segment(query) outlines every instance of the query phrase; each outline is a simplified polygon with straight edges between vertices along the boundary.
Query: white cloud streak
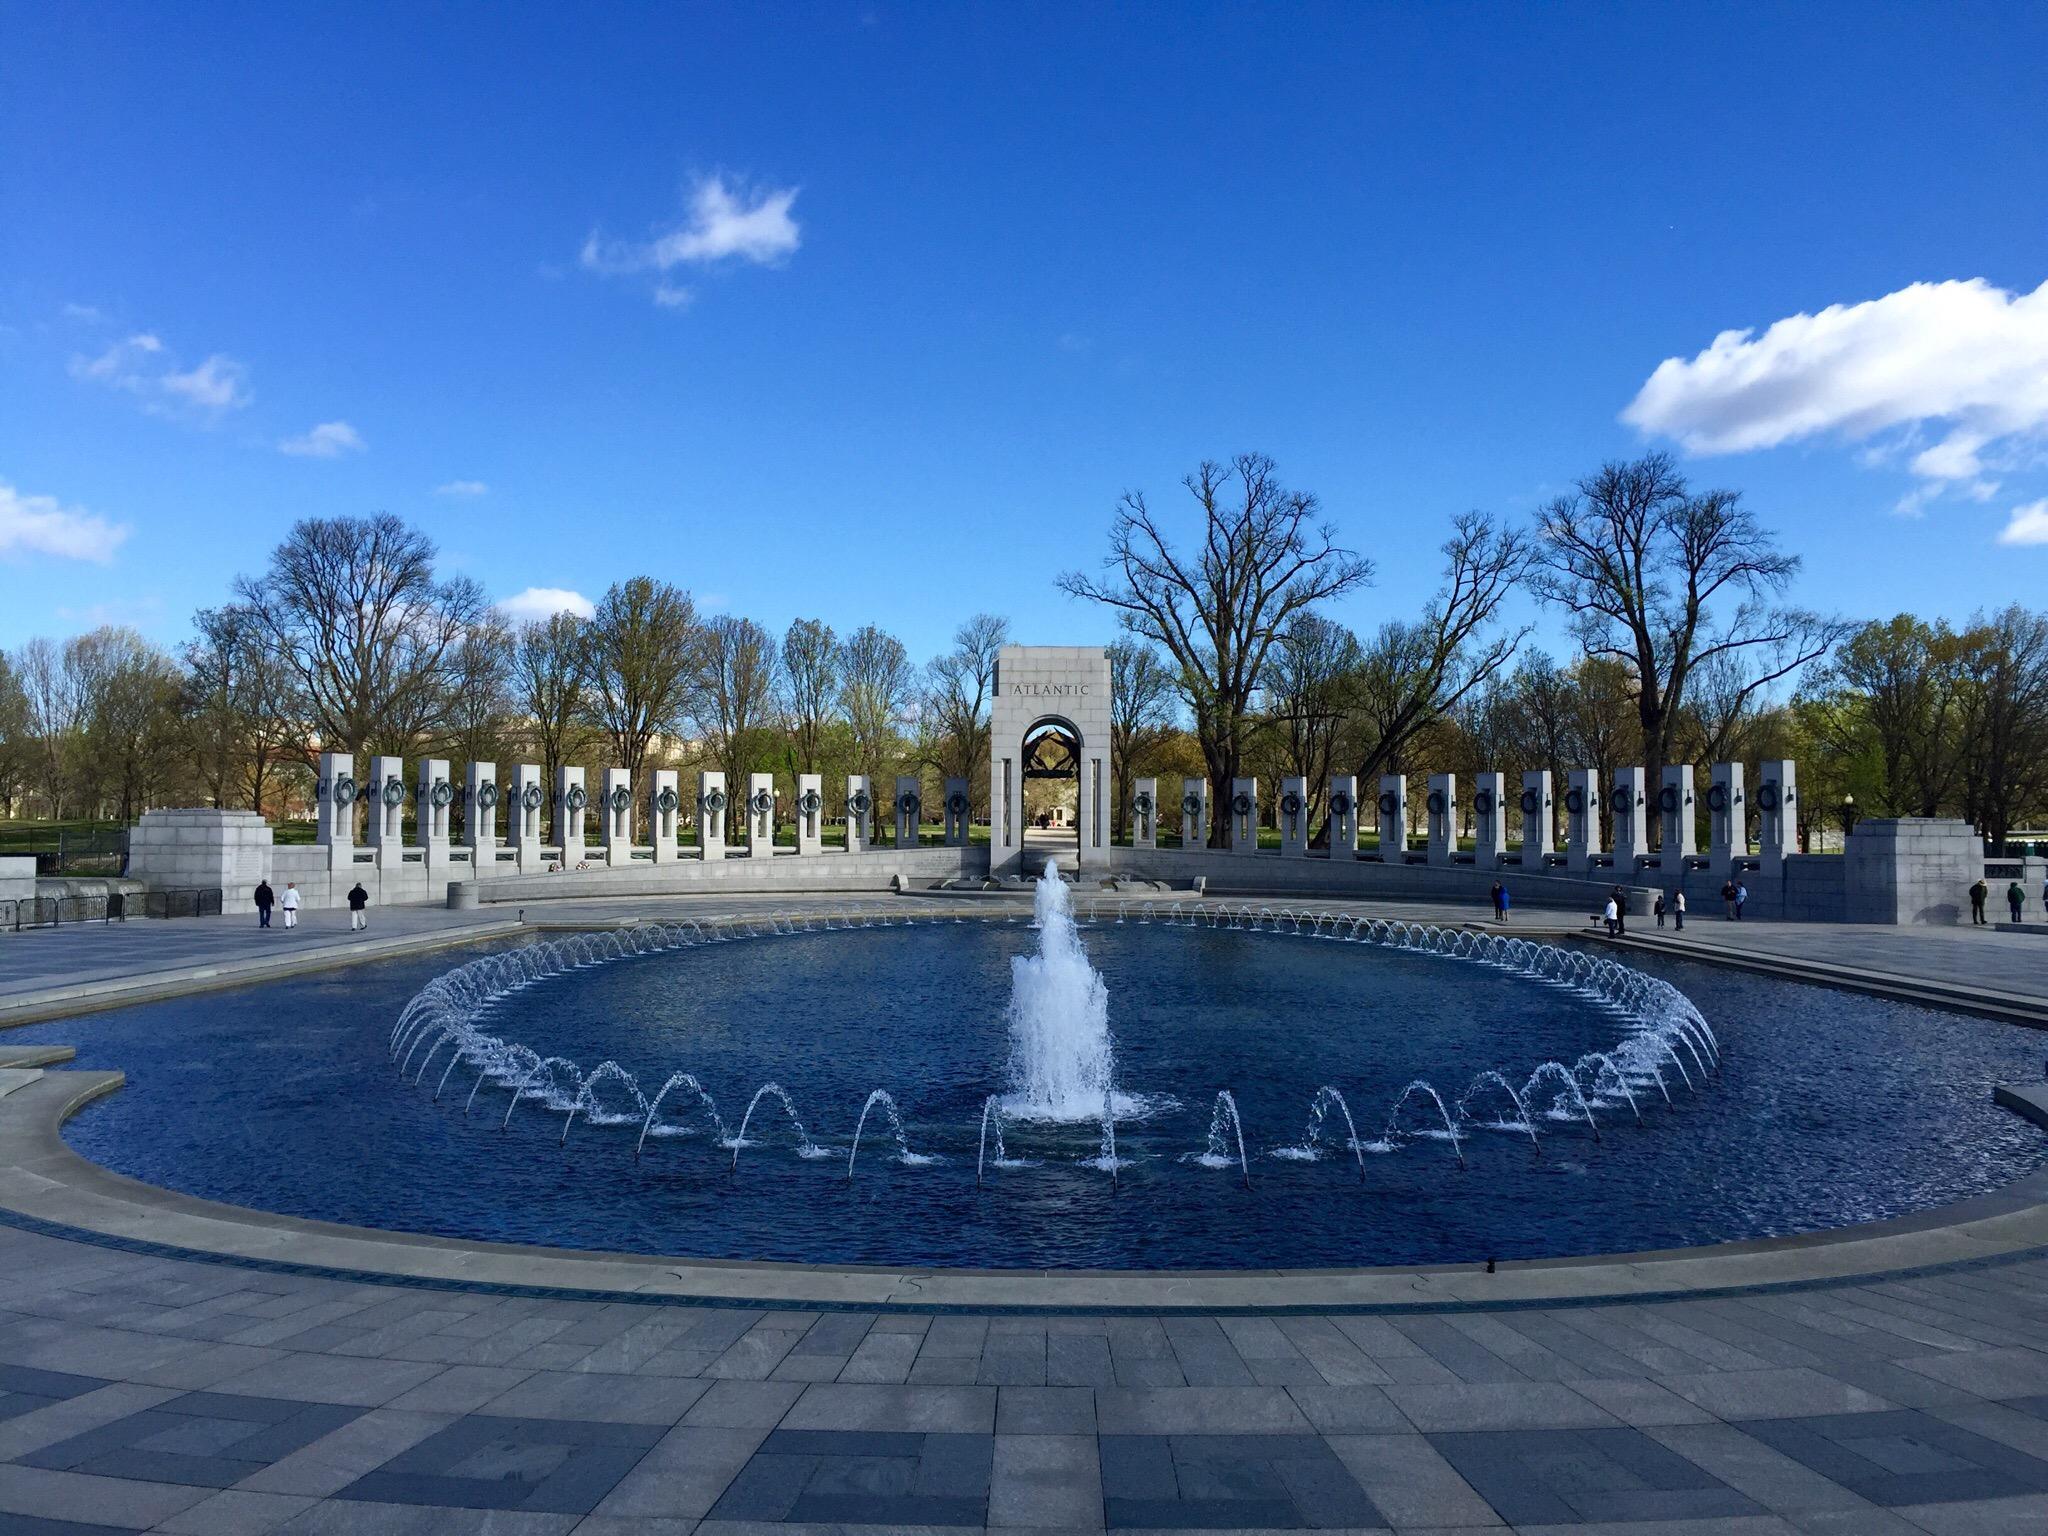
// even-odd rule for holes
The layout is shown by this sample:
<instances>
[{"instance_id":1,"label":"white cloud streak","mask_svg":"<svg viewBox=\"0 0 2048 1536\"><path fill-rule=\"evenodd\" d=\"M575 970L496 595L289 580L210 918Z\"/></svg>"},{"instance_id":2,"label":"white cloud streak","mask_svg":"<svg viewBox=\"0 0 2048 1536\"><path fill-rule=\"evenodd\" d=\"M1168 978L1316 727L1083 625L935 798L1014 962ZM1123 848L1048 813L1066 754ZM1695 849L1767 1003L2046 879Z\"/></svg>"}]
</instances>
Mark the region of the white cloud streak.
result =
<instances>
[{"instance_id":1,"label":"white cloud streak","mask_svg":"<svg viewBox=\"0 0 2048 1536\"><path fill-rule=\"evenodd\" d=\"M2048 545L2048 498L2013 508L2005 527L1998 536L1998 543L2010 546L2035 546Z\"/></svg>"},{"instance_id":2,"label":"white cloud streak","mask_svg":"<svg viewBox=\"0 0 2048 1536\"><path fill-rule=\"evenodd\" d=\"M130 530L77 507L62 506L53 496L24 494L6 482L0 480L0 558L37 554L109 564L116 550L127 537Z\"/></svg>"},{"instance_id":3,"label":"white cloud streak","mask_svg":"<svg viewBox=\"0 0 2048 1536\"><path fill-rule=\"evenodd\" d=\"M1910 451L1909 470L1925 483L1907 498L1907 511L1947 489L1958 488L1984 499L1997 489L1983 477L2023 464L2048 443L2048 283L2021 295L1973 279L1911 285L1877 299L1779 319L1764 330L1726 330L1694 357L1662 361L1621 415L1625 422L1706 455L1744 452L1829 436L1856 443L1891 435L1893 441L1872 443L1877 463Z\"/></svg>"},{"instance_id":4,"label":"white cloud streak","mask_svg":"<svg viewBox=\"0 0 2048 1536\"><path fill-rule=\"evenodd\" d=\"M225 354L213 353L192 368L178 368L160 337L151 332L138 332L112 344L94 357L74 356L69 367L73 377L131 394L152 414L180 420L210 422L248 405L253 398L244 366Z\"/></svg>"},{"instance_id":5,"label":"white cloud streak","mask_svg":"<svg viewBox=\"0 0 2048 1536\"><path fill-rule=\"evenodd\" d=\"M444 483L436 488L436 494L442 496L469 499L480 497L488 493L488 485L480 480L466 479L459 479Z\"/></svg>"},{"instance_id":6,"label":"white cloud streak","mask_svg":"<svg viewBox=\"0 0 2048 1536\"><path fill-rule=\"evenodd\" d=\"M558 613L567 612L586 619L594 614L595 604L582 594L570 589L530 587L521 592L500 600L496 605L501 614L516 623L544 620Z\"/></svg>"},{"instance_id":7,"label":"white cloud streak","mask_svg":"<svg viewBox=\"0 0 2048 1536\"><path fill-rule=\"evenodd\" d=\"M278 451L291 456L331 459L366 451L367 444L356 429L344 419L318 424L302 435L278 442Z\"/></svg>"},{"instance_id":8,"label":"white cloud streak","mask_svg":"<svg viewBox=\"0 0 2048 1536\"><path fill-rule=\"evenodd\" d=\"M612 240L593 230L578 253L581 266L601 276L616 276L652 273L662 278L651 291L655 302L665 308L686 308L692 296L689 288L665 279L677 267L707 267L734 260L762 266L780 266L799 249L802 231L791 212L798 188L752 190L713 175L695 180L685 220L673 228L655 231L645 242Z\"/></svg>"}]
</instances>

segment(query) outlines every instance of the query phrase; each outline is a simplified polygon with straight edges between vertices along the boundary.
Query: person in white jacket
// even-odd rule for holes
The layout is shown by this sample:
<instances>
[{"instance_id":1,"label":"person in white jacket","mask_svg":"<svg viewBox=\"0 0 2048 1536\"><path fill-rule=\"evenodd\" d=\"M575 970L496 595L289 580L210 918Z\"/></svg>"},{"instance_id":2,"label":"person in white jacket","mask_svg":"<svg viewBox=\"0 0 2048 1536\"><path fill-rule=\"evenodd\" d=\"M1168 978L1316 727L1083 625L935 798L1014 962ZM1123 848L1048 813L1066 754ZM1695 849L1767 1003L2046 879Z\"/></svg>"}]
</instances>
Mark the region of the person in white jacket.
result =
<instances>
[{"instance_id":1,"label":"person in white jacket","mask_svg":"<svg viewBox=\"0 0 2048 1536\"><path fill-rule=\"evenodd\" d=\"M286 889L279 901L283 916L283 924L286 929L296 928L301 899L294 883L288 882Z\"/></svg>"}]
</instances>

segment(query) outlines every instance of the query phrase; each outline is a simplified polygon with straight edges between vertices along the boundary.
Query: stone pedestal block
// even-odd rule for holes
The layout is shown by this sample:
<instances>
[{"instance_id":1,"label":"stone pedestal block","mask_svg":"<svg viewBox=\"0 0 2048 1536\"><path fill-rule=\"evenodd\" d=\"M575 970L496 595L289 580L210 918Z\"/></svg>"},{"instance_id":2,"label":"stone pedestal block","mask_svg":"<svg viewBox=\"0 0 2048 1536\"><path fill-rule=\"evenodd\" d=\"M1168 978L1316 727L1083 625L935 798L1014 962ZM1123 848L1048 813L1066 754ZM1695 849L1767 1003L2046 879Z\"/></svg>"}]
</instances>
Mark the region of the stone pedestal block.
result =
<instances>
[{"instance_id":1,"label":"stone pedestal block","mask_svg":"<svg viewBox=\"0 0 2048 1536\"><path fill-rule=\"evenodd\" d=\"M678 772L672 769L657 769L650 775L650 797L648 805L648 821L653 863L664 864L679 860L682 807Z\"/></svg>"},{"instance_id":2,"label":"stone pedestal block","mask_svg":"<svg viewBox=\"0 0 2048 1536\"><path fill-rule=\"evenodd\" d=\"M1277 810L1281 842L1281 854L1285 857L1306 857L1310 832L1306 779L1298 776L1283 777Z\"/></svg>"},{"instance_id":3,"label":"stone pedestal block","mask_svg":"<svg viewBox=\"0 0 2048 1536\"><path fill-rule=\"evenodd\" d=\"M1131 809L1132 847L1150 849L1156 847L1159 812L1157 782L1156 778L1141 778L1135 781Z\"/></svg>"},{"instance_id":4,"label":"stone pedestal block","mask_svg":"<svg viewBox=\"0 0 2048 1536\"><path fill-rule=\"evenodd\" d=\"M773 856L776 821L776 799L772 773L750 773L745 809L746 853L749 857L765 858Z\"/></svg>"},{"instance_id":5,"label":"stone pedestal block","mask_svg":"<svg viewBox=\"0 0 2048 1536\"><path fill-rule=\"evenodd\" d=\"M1500 869L1507 861L1507 801L1506 776L1499 772L1486 772L1477 775L1473 802L1475 834L1475 867L1486 870Z\"/></svg>"},{"instance_id":6,"label":"stone pedestal block","mask_svg":"<svg viewBox=\"0 0 2048 1536\"><path fill-rule=\"evenodd\" d=\"M823 850L823 821L825 805L822 789L822 776L816 773L798 774L796 781L795 819L796 853L800 856L817 856Z\"/></svg>"},{"instance_id":7,"label":"stone pedestal block","mask_svg":"<svg viewBox=\"0 0 2048 1536\"><path fill-rule=\"evenodd\" d=\"M1256 777L1233 779L1232 796L1226 811L1230 852L1234 854L1251 855L1258 852L1258 788Z\"/></svg>"},{"instance_id":8,"label":"stone pedestal block","mask_svg":"<svg viewBox=\"0 0 2048 1536\"><path fill-rule=\"evenodd\" d=\"M1359 812L1356 775L1332 775L1329 788L1328 851L1332 860L1354 860L1358 852Z\"/></svg>"},{"instance_id":9,"label":"stone pedestal block","mask_svg":"<svg viewBox=\"0 0 2048 1536\"><path fill-rule=\"evenodd\" d=\"M726 858L726 820L728 809L728 792L725 774L721 771L700 771L696 810L700 857L707 861L715 862Z\"/></svg>"},{"instance_id":10,"label":"stone pedestal block","mask_svg":"<svg viewBox=\"0 0 2048 1536\"><path fill-rule=\"evenodd\" d=\"M868 851L873 845L874 805L874 793L869 777L864 775L850 775L847 780L846 802L848 851L856 853Z\"/></svg>"},{"instance_id":11,"label":"stone pedestal block","mask_svg":"<svg viewBox=\"0 0 2048 1536\"><path fill-rule=\"evenodd\" d=\"M632 863L633 827L633 803L630 771L622 768L611 768L604 771L600 811L602 854L605 863L612 867L627 867Z\"/></svg>"},{"instance_id":12,"label":"stone pedestal block","mask_svg":"<svg viewBox=\"0 0 2048 1536\"><path fill-rule=\"evenodd\" d=\"M1583 872L1593 866L1593 860L1602 854L1604 847L1602 802L1603 798L1596 769L1574 768L1568 771L1568 782L1564 801L1566 816L1566 865L1569 870Z\"/></svg>"},{"instance_id":13,"label":"stone pedestal block","mask_svg":"<svg viewBox=\"0 0 2048 1536\"><path fill-rule=\"evenodd\" d=\"M238 914L253 910L253 889L272 875L273 840L271 827L256 812L200 808L147 811L129 834L129 875L155 890L221 890L223 913Z\"/></svg>"},{"instance_id":14,"label":"stone pedestal block","mask_svg":"<svg viewBox=\"0 0 2048 1536\"><path fill-rule=\"evenodd\" d=\"M1447 866L1451 864L1458 844L1456 775L1449 773L1434 773L1429 776L1426 803L1426 821L1428 860L1432 866Z\"/></svg>"},{"instance_id":15,"label":"stone pedestal block","mask_svg":"<svg viewBox=\"0 0 2048 1536\"><path fill-rule=\"evenodd\" d=\"M1967 822L1930 819L1864 819L1853 827L1844 857L1845 915L1848 922L1945 925L1968 921L1970 885L1984 874L1983 842ZM1990 896L1994 913L2003 907L2003 884L1994 884ZM1759 788L1777 782L1770 769L1790 765L1766 763Z\"/></svg>"},{"instance_id":16,"label":"stone pedestal block","mask_svg":"<svg viewBox=\"0 0 2048 1536\"><path fill-rule=\"evenodd\" d=\"M1405 774L1381 775L1377 804L1376 822L1379 841L1379 856L1384 863L1399 865L1405 863L1407 834L1407 791Z\"/></svg>"},{"instance_id":17,"label":"stone pedestal block","mask_svg":"<svg viewBox=\"0 0 2048 1536\"><path fill-rule=\"evenodd\" d=\"M1520 799L1521 825L1521 865L1524 870L1540 873L1553 849L1554 784L1549 770L1523 771Z\"/></svg>"}]
</instances>

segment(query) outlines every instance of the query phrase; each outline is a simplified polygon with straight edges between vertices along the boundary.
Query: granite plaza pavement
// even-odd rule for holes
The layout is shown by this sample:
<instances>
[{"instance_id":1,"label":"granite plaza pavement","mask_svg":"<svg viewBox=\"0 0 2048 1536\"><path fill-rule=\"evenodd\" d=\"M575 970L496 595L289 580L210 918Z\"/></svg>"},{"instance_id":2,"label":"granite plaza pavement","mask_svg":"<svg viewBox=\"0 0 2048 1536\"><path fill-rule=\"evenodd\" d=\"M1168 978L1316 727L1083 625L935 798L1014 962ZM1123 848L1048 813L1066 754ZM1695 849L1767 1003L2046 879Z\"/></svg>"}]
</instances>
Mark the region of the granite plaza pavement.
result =
<instances>
[{"instance_id":1,"label":"granite plaza pavement","mask_svg":"<svg viewBox=\"0 0 2048 1536\"><path fill-rule=\"evenodd\" d=\"M2048 1246L1841 1280L1817 1279L1668 1299L1217 1313L936 1311L571 1299L519 1288L424 1285L211 1260L0 1214L0 1533L191 1532L557 1533L591 1536L726 1536L879 1531L1350 1530L1622 1533L1959 1533L2048 1531ZM366 941L323 912L289 936L227 918L14 936L0 944L0 1020L73 987L135 996L168 971L180 987L217 986L256 970L489 935L505 913L382 912ZM1649 930L1646 942L1739 948L1748 956L2040 1001L2047 946L2036 934L1734 925L1696 916L1683 939ZM596 924L629 915L618 903L571 903L527 916ZM768 909L780 903L734 899L718 910ZM1474 914L1403 908L1438 921Z\"/></svg>"}]
</instances>

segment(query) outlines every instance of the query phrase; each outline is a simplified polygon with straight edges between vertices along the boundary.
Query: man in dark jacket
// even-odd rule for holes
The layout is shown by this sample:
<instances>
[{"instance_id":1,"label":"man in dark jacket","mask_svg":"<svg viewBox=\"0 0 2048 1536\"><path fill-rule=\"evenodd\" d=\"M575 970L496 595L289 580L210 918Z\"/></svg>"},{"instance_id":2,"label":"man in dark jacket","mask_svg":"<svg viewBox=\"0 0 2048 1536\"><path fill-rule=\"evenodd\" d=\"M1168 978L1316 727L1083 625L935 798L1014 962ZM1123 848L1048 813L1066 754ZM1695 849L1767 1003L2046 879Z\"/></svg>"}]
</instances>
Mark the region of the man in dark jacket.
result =
<instances>
[{"instance_id":1,"label":"man in dark jacket","mask_svg":"<svg viewBox=\"0 0 2048 1536\"><path fill-rule=\"evenodd\" d=\"M366 908L369 901L368 894L359 880L347 894L347 903L350 913L350 925L352 931L366 929L367 923Z\"/></svg>"},{"instance_id":2,"label":"man in dark jacket","mask_svg":"<svg viewBox=\"0 0 2048 1536\"><path fill-rule=\"evenodd\" d=\"M271 926L272 909L275 903L275 895L267 880L260 881L253 894L254 903L259 915L259 927L267 929Z\"/></svg>"}]
</instances>

